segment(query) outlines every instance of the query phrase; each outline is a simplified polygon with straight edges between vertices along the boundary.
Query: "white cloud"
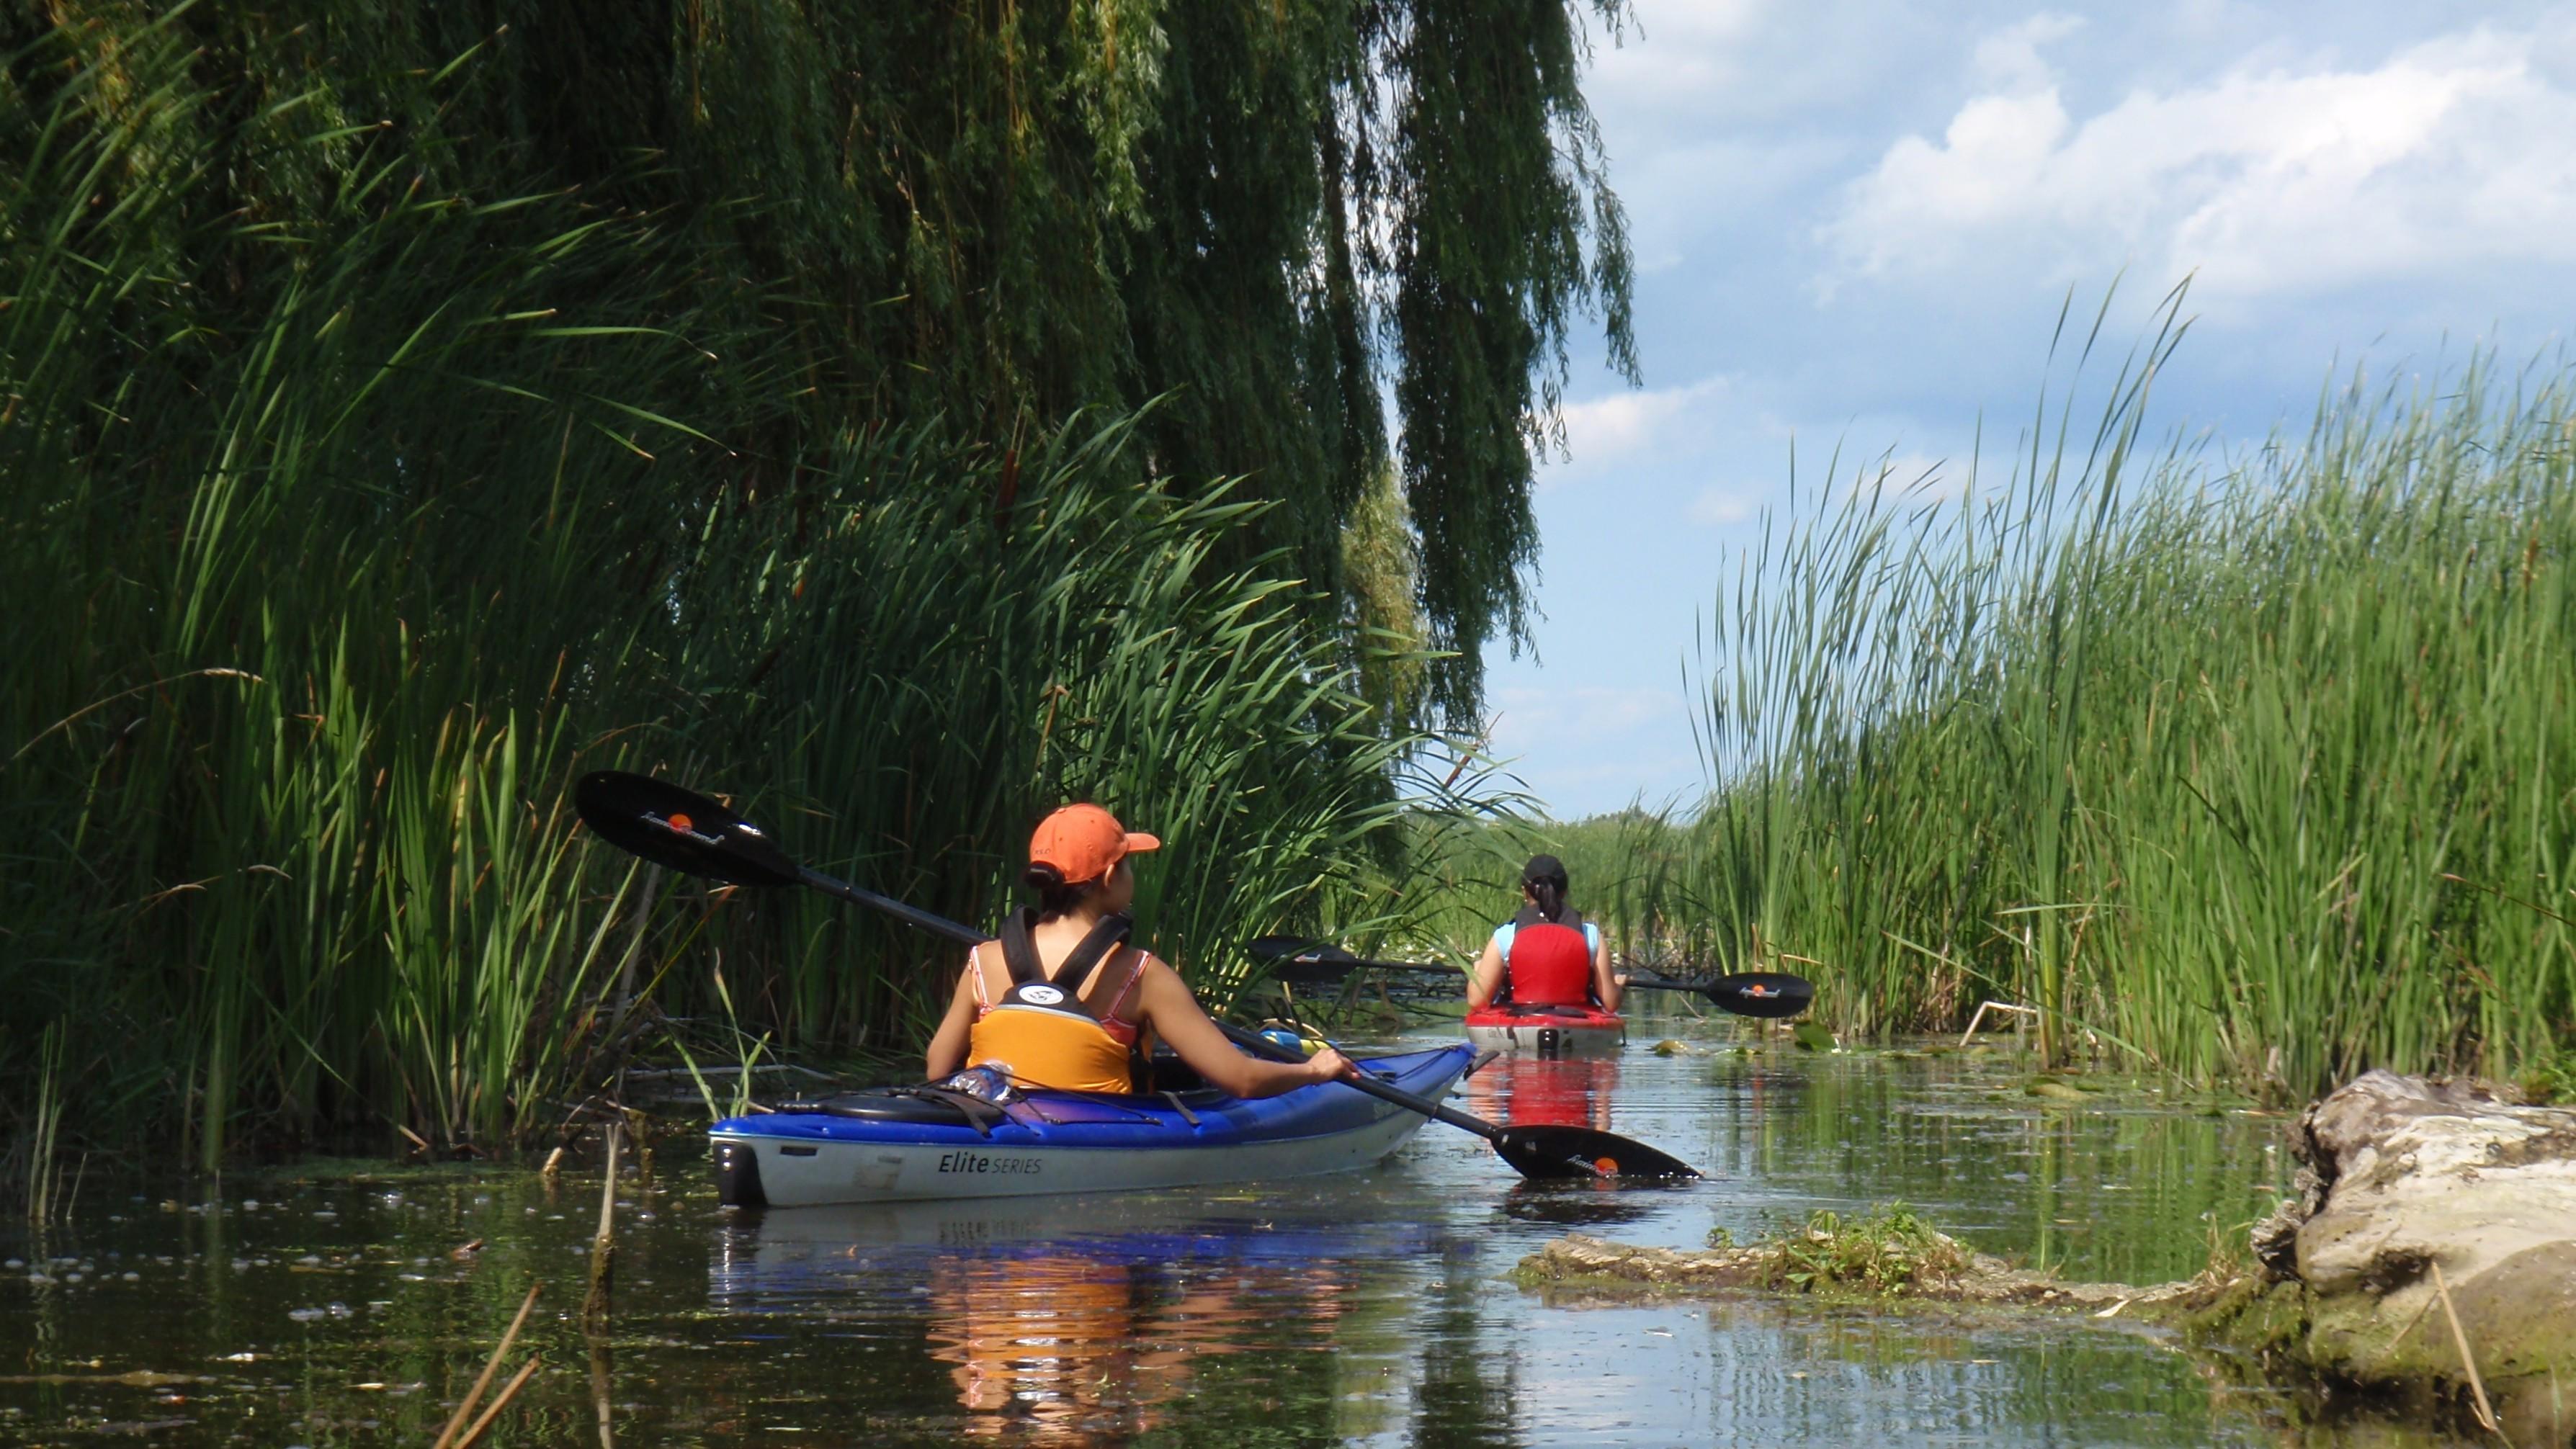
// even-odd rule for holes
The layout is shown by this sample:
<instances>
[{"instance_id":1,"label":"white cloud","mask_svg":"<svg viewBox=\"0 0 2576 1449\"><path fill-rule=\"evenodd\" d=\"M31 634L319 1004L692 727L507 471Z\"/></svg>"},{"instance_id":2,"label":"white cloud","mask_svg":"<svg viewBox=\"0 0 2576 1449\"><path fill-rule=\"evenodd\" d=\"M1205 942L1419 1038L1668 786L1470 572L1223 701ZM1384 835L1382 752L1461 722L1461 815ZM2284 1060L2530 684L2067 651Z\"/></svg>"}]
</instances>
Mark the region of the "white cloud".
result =
<instances>
[{"instance_id":1,"label":"white cloud","mask_svg":"<svg viewBox=\"0 0 2576 1449\"><path fill-rule=\"evenodd\" d=\"M2039 53L2041 47L2074 34L2083 25L2082 18L2053 12L2043 12L2019 23L1994 32L1981 39L1974 51L1973 64L1982 76L2007 91L2044 88L2051 73Z\"/></svg>"},{"instance_id":2,"label":"white cloud","mask_svg":"<svg viewBox=\"0 0 2576 1449\"><path fill-rule=\"evenodd\" d=\"M1563 409L1568 452L1577 463L1602 462L1651 449L1666 438L1677 421L1686 421L1694 411L1715 401L1728 388L1725 378L1711 378L1683 386L1621 392L1567 405Z\"/></svg>"},{"instance_id":3,"label":"white cloud","mask_svg":"<svg viewBox=\"0 0 2576 1449\"><path fill-rule=\"evenodd\" d=\"M1563 406L1565 453L1547 459L1553 466L1541 473L1539 484L1544 489L1597 473L1610 465L1684 452L1702 445L1719 407L1732 387L1727 377L1712 377L1686 385L1657 389L1621 391Z\"/></svg>"},{"instance_id":4,"label":"white cloud","mask_svg":"<svg viewBox=\"0 0 2576 1449\"><path fill-rule=\"evenodd\" d=\"M2241 72L2164 94L2142 88L2078 124L2037 50L2066 29L2044 16L1988 37L1977 59L1996 87L1960 105L1940 138L1903 137L1845 193L1840 211L1819 233L1839 258L1839 274L1895 279L1974 263L2027 273L2046 284L2097 278L2126 261L2157 283L2194 272L2202 299L2297 293L2509 261L2576 262L2576 91L2540 64L2553 51L2532 35L2479 28L2403 49L2373 69Z\"/></svg>"},{"instance_id":5,"label":"white cloud","mask_svg":"<svg viewBox=\"0 0 2576 1449\"><path fill-rule=\"evenodd\" d=\"M1691 520L1705 525L1726 526L1748 521L1758 514L1762 506L1762 499L1757 495L1740 490L1713 487L1702 490L1686 510Z\"/></svg>"}]
</instances>

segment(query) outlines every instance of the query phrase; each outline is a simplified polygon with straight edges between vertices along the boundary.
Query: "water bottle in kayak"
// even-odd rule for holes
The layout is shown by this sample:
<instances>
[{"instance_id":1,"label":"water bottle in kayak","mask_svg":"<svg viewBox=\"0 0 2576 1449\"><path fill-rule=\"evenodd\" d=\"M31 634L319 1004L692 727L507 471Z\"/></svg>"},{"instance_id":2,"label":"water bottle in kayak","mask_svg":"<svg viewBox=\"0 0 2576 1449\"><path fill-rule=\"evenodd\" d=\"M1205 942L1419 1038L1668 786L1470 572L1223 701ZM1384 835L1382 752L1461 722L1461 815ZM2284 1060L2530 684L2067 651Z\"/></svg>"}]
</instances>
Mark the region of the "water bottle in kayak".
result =
<instances>
[{"instance_id":1,"label":"water bottle in kayak","mask_svg":"<svg viewBox=\"0 0 2576 1449\"><path fill-rule=\"evenodd\" d=\"M1000 1062L987 1062L957 1072L939 1084L944 1089L963 1093L997 1105L1008 1105L1018 1100L1020 1093L1013 1083L1009 1064Z\"/></svg>"}]
</instances>

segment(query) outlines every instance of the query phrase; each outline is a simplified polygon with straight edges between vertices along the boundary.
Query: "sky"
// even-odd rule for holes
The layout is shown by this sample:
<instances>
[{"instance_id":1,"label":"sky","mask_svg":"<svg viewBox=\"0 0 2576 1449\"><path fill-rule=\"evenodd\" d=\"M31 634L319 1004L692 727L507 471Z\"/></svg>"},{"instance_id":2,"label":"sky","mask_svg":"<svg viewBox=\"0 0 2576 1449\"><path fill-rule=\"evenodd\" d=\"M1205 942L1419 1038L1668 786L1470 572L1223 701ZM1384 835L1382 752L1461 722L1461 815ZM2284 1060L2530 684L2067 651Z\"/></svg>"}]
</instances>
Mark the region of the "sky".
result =
<instances>
[{"instance_id":1,"label":"sky","mask_svg":"<svg viewBox=\"0 0 2576 1449\"><path fill-rule=\"evenodd\" d=\"M1988 465L2038 399L2060 306L2113 304L2106 336L2123 346L2142 337L2155 302L2186 276L2191 327L2150 416L2239 449L2310 415L2330 378L2442 378L2480 345L2517 364L2559 348L2576 313L2576 4L2242 4L2221 0L2038 9L1970 0L1635 0L1617 38L1597 25L1586 88L1629 220L1642 386L1632 389L1605 368L1597 336L1578 345L1567 389L1566 449L1539 470L1535 647L1488 669L1490 747L1557 819L1696 799L1707 783L1693 740L1699 631L1770 511L1788 499L1793 444L1803 492L1832 452L1955 488L1983 421Z\"/></svg>"}]
</instances>

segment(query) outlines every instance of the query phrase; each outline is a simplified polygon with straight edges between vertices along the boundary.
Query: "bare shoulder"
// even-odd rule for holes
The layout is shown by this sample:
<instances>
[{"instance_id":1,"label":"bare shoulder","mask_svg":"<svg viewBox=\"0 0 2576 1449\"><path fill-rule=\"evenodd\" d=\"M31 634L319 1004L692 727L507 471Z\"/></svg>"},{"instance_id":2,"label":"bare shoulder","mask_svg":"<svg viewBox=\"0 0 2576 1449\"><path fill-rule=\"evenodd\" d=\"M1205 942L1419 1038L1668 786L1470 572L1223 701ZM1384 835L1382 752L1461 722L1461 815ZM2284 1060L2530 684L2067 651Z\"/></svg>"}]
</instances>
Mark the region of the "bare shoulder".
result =
<instances>
[{"instance_id":1,"label":"bare shoulder","mask_svg":"<svg viewBox=\"0 0 2576 1449\"><path fill-rule=\"evenodd\" d=\"M1176 992L1181 998L1191 998L1191 992L1186 982L1175 969L1151 953L1139 950L1139 995L1170 1001Z\"/></svg>"}]
</instances>

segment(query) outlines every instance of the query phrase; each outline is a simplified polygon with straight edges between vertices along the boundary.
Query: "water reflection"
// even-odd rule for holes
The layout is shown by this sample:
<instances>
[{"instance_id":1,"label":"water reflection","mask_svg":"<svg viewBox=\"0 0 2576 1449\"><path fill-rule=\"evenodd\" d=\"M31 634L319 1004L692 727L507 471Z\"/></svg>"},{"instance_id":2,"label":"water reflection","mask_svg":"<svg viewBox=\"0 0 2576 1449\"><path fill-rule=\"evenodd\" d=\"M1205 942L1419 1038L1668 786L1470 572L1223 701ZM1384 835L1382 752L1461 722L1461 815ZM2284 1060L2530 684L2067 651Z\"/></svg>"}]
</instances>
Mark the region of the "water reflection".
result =
<instances>
[{"instance_id":1,"label":"water reflection","mask_svg":"<svg viewBox=\"0 0 2576 1449\"><path fill-rule=\"evenodd\" d=\"M1077 1444L1130 1436L1163 1422L1157 1408L1186 1392L1191 1349L1222 1353L1233 1349L1227 1329L1250 1316L1242 1294L1185 1292L1168 1304L1151 1268L1096 1255L1067 1253L1004 1259L944 1258L930 1266L927 1330L933 1357L949 1364L969 1438L1015 1435L1035 1444Z\"/></svg>"},{"instance_id":2,"label":"water reflection","mask_svg":"<svg viewBox=\"0 0 2576 1449\"><path fill-rule=\"evenodd\" d=\"M719 1209L683 1143L664 1144L661 1188L623 1190L614 1335L587 1341L574 1316L598 1183L567 1180L558 1203L532 1175L485 1168L381 1183L236 1181L210 1195L90 1185L75 1219L41 1242L0 1220L0 1355L0 1442L98 1442L132 1432L175 1443L427 1444L472 1381L531 1280L552 1285L523 1342L547 1360L502 1426L512 1446L862 1444L874 1449L973 1442L1429 1446L1601 1444L2432 1444L2417 1431L2335 1419L2312 1425L2295 1400L2241 1388L2165 1339L2112 1323L1876 1310L1761 1297L1706 1302L1522 1289L1506 1276L1517 1260L1568 1229L1687 1247L1720 1225L1743 1237L1810 1213L1902 1198L1978 1247L2136 1283L2188 1275L2206 1252L2207 1213L2233 1224L2262 1209L2279 1123L2121 1093L2072 1107L2030 1097L2027 1065L2005 1056L1737 1052L1722 1025L1677 1054L1590 1062L1497 1061L1467 1084L1464 1105L1494 1118L1600 1126L1675 1151L1712 1175L1661 1190L1523 1185L1474 1137L1434 1127L1381 1170L1229 1190L738 1214Z\"/></svg>"},{"instance_id":3,"label":"water reflection","mask_svg":"<svg viewBox=\"0 0 2576 1449\"><path fill-rule=\"evenodd\" d=\"M1498 1058L1467 1079L1464 1088L1470 1111L1493 1120L1525 1125L1559 1125L1612 1131L1614 1105L1619 1089L1621 1065L1619 1058L1547 1059L1509 1055Z\"/></svg>"},{"instance_id":4,"label":"water reflection","mask_svg":"<svg viewBox=\"0 0 2576 1449\"><path fill-rule=\"evenodd\" d=\"M1273 1406L1285 1381L1298 1384L1296 1398L1331 1404L1337 1354L1395 1311L1386 1290L1411 1264L1440 1262L1454 1247L1430 1224L1350 1221L1294 1203L1214 1202L1195 1197L1119 1195L770 1212L729 1233L710 1270L710 1303L729 1313L831 1318L860 1289L916 1282L923 1342L961 1410L956 1436L1052 1445L1121 1444L1173 1424L1175 1405L1190 1403L1190 1423L1204 1431L1249 1377ZM1251 1374L1229 1372L1228 1358L1260 1354L1265 1361Z\"/></svg>"}]
</instances>

